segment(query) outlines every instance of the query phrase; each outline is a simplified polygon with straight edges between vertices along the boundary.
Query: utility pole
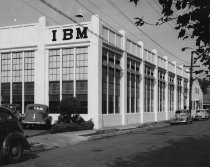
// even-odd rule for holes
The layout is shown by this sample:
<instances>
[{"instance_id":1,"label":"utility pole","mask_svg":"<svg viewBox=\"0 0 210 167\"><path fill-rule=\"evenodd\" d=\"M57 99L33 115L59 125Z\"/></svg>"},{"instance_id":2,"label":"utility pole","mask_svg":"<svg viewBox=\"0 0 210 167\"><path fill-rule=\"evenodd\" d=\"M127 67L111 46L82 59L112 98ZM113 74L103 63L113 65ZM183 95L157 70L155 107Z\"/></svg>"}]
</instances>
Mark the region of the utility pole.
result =
<instances>
[{"instance_id":1,"label":"utility pole","mask_svg":"<svg viewBox=\"0 0 210 167\"><path fill-rule=\"evenodd\" d=\"M192 78L193 71L193 67L200 67L198 66L193 66L193 56L196 52L195 51L191 51L191 62L190 66L183 66L186 67L190 67L190 80L189 95L189 110L191 114L192 106L192 91L193 77Z\"/></svg>"}]
</instances>

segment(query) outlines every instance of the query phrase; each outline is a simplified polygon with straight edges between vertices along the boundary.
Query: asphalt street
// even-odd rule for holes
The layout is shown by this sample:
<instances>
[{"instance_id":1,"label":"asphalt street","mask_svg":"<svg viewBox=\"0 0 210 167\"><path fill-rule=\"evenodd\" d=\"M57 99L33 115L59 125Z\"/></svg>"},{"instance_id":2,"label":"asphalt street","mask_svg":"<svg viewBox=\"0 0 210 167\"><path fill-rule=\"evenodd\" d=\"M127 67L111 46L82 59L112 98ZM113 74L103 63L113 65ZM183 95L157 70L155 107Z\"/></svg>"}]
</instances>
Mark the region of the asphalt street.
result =
<instances>
[{"instance_id":1,"label":"asphalt street","mask_svg":"<svg viewBox=\"0 0 210 167\"><path fill-rule=\"evenodd\" d=\"M134 133L111 137L98 140L83 142L72 146L34 153L29 155L26 155L23 162L11 165L6 165L4 166L18 167L31 166L42 167L53 166L88 167L161 167L209 167L210 163L209 159L210 155L210 120L205 121L197 121L192 124L184 125L176 125L163 128L159 128L150 130L146 130Z\"/></svg>"}]
</instances>

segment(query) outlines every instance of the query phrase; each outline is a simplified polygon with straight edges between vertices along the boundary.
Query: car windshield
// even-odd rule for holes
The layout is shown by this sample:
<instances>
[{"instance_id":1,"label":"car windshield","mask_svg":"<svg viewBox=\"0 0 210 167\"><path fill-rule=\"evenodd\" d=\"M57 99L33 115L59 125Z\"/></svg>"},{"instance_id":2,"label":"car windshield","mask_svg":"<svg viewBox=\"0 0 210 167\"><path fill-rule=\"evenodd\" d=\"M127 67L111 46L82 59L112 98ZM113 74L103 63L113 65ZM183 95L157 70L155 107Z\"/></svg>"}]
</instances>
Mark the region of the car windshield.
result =
<instances>
[{"instance_id":1,"label":"car windshield","mask_svg":"<svg viewBox=\"0 0 210 167\"><path fill-rule=\"evenodd\" d=\"M178 110L177 109L176 114L186 113L186 110Z\"/></svg>"},{"instance_id":2,"label":"car windshield","mask_svg":"<svg viewBox=\"0 0 210 167\"><path fill-rule=\"evenodd\" d=\"M205 112L202 110L197 110L196 113Z\"/></svg>"}]
</instances>

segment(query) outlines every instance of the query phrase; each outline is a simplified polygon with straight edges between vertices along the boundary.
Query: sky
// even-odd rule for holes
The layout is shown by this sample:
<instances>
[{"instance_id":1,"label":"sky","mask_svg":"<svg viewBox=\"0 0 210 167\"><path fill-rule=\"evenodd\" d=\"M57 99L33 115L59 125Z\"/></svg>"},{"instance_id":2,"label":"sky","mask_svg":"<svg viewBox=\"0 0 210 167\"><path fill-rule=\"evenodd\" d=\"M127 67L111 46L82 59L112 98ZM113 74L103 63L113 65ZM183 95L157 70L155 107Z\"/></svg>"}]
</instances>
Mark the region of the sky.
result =
<instances>
[{"instance_id":1,"label":"sky","mask_svg":"<svg viewBox=\"0 0 210 167\"><path fill-rule=\"evenodd\" d=\"M150 23L155 23L160 18L161 8L158 3L158 0L140 0L136 7L134 3L129 2L129 0L46 0L50 3L55 6L69 16L80 22L85 21L90 21L90 19L93 14L97 14L102 21L107 24L113 29L118 31L121 30L125 30L128 38L135 42L142 41L144 42L144 47L150 50L156 49L159 56L168 56L169 61L175 61L179 64L184 65L190 65L190 51L182 52L180 48L187 47L194 47L194 41L183 41L182 39L178 39L178 32L173 29L175 23L166 23L159 26L151 25L146 25L139 27L135 27L135 17L143 17L144 20ZM38 22L38 18L41 16L45 16L47 20L48 25L71 24L72 22L54 11L47 6L46 6L38 0L0 0L0 27L7 26L23 24L34 23ZM84 13L84 18L76 18L75 16L81 9ZM156 45L157 42L160 46ZM169 52L173 54L169 54Z\"/></svg>"}]
</instances>

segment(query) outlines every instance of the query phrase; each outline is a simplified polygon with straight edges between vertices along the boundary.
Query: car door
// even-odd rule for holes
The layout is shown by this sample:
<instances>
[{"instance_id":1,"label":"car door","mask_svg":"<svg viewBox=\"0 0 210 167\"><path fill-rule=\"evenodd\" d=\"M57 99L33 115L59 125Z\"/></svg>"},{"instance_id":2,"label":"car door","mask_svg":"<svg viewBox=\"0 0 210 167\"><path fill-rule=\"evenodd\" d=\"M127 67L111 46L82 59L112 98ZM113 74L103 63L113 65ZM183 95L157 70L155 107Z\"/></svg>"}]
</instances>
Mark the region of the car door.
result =
<instances>
[{"instance_id":1,"label":"car door","mask_svg":"<svg viewBox=\"0 0 210 167\"><path fill-rule=\"evenodd\" d=\"M4 115L4 111L3 113L0 109L0 146L2 146L2 141L3 143L4 138L6 135L6 134L5 127L6 129L5 125L5 121L4 117L5 119Z\"/></svg>"}]
</instances>

